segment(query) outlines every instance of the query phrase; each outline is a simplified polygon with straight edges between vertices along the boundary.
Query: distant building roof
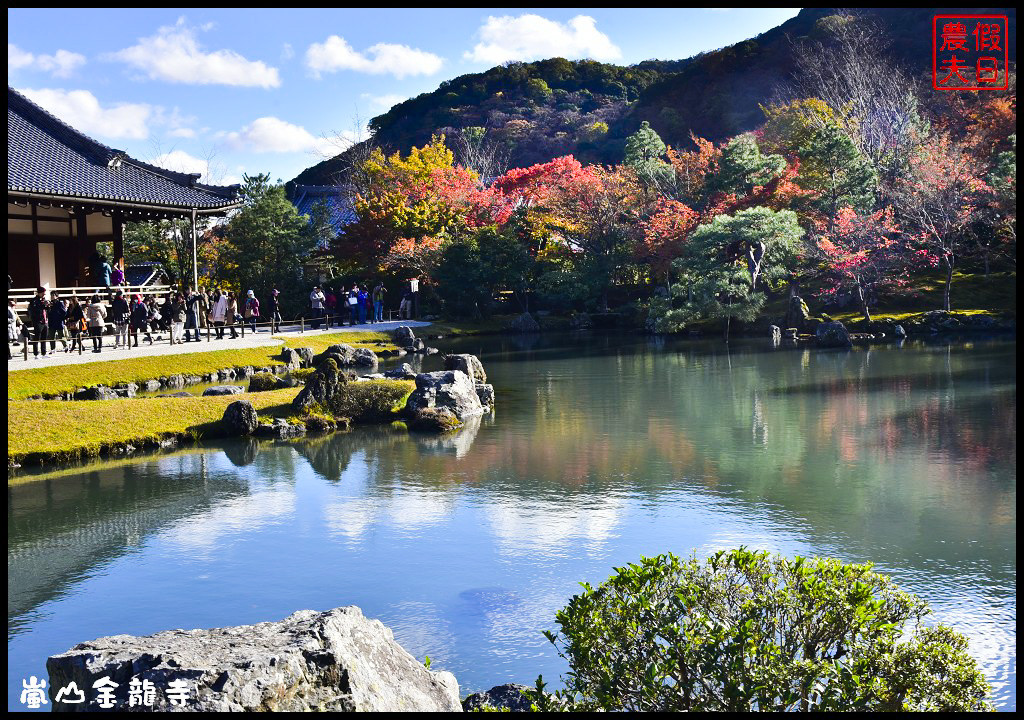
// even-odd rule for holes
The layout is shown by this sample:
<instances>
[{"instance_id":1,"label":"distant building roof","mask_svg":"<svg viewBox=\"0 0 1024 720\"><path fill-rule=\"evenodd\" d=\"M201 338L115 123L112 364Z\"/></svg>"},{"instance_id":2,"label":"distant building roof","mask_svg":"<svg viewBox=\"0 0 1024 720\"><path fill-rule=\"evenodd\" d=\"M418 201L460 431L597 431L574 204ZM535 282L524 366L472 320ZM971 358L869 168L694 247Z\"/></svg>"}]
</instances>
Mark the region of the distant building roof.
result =
<instances>
[{"instance_id":1,"label":"distant building roof","mask_svg":"<svg viewBox=\"0 0 1024 720\"><path fill-rule=\"evenodd\" d=\"M329 220L336 234L341 232L343 227L357 220L356 213L347 199L348 195L347 189L343 186L321 185L295 185L292 191L292 197L291 201L299 213L306 215L312 218L314 206L321 201L326 201L329 216Z\"/></svg>"},{"instance_id":2,"label":"distant building roof","mask_svg":"<svg viewBox=\"0 0 1024 720\"><path fill-rule=\"evenodd\" d=\"M8 96L8 193L16 196L89 201L115 206L121 203L169 211L195 209L205 214L237 206L237 186L211 186L198 183L199 175L173 172L133 159L124 152L110 148L86 136L52 115L9 87Z\"/></svg>"}]
</instances>

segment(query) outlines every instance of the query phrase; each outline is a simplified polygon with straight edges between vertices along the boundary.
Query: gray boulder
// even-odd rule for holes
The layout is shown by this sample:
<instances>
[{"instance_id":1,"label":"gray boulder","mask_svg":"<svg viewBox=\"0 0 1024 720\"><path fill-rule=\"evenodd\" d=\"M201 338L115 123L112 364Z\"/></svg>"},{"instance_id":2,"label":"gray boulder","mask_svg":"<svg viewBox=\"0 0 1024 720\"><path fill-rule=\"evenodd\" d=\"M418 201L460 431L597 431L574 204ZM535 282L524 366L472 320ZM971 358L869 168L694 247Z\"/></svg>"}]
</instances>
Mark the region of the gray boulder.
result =
<instances>
[{"instance_id":1,"label":"gray boulder","mask_svg":"<svg viewBox=\"0 0 1024 720\"><path fill-rule=\"evenodd\" d=\"M227 433L232 436L241 436L251 434L259 424L256 410L248 400L239 400L228 405L222 417L222 423Z\"/></svg>"},{"instance_id":2,"label":"gray boulder","mask_svg":"<svg viewBox=\"0 0 1024 720\"><path fill-rule=\"evenodd\" d=\"M143 390L146 392L154 392L159 390L162 386L160 380L149 380L142 383L141 388Z\"/></svg>"},{"instance_id":3,"label":"gray boulder","mask_svg":"<svg viewBox=\"0 0 1024 720\"><path fill-rule=\"evenodd\" d=\"M378 363L378 359L375 353L371 350L367 348L359 348L354 351L352 361L351 361L353 365L368 367L376 367Z\"/></svg>"},{"instance_id":4,"label":"gray boulder","mask_svg":"<svg viewBox=\"0 0 1024 720\"><path fill-rule=\"evenodd\" d=\"M317 370L307 379L305 385L292 402L293 407L297 412L301 412L313 406L318 405L326 409L333 407L339 394L345 392L345 385L350 379L349 375L340 371L337 363L332 359L328 358L320 363Z\"/></svg>"},{"instance_id":5,"label":"gray boulder","mask_svg":"<svg viewBox=\"0 0 1024 720\"><path fill-rule=\"evenodd\" d=\"M487 709L502 710L506 709L511 712L529 712L532 702L528 696L523 693L533 690L525 685L509 683L493 687L488 691L469 695L462 702L462 707L465 712L480 711Z\"/></svg>"},{"instance_id":6,"label":"gray boulder","mask_svg":"<svg viewBox=\"0 0 1024 720\"><path fill-rule=\"evenodd\" d=\"M540 326L534 318L528 313L522 313L508 324L507 329L513 332L524 333L540 331Z\"/></svg>"},{"instance_id":7,"label":"gray boulder","mask_svg":"<svg viewBox=\"0 0 1024 720\"><path fill-rule=\"evenodd\" d=\"M235 375L234 369L228 368L219 371L218 374L219 379L223 380L227 380L234 379Z\"/></svg>"},{"instance_id":8,"label":"gray boulder","mask_svg":"<svg viewBox=\"0 0 1024 720\"><path fill-rule=\"evenodd\" d=\"M146 637L119 635L79 644L66 653L51 656L47 662L51 693L73 681L87 691L88 705L80 706L55 703L54 710L99 710L92 684L105 677L118 684L114 694L124 708L130 680L151 681L160 689L153 707L135 706L135 710L211 712L308 711L461 711L457 681L450 673L429 671L395 641L391 630L378 621L365 618L358 607L350 606L321 613L310 610L298 611L282 621L208 630L173 630ZM189 692L182 705L173 706L165 690L171 682L183 682Z\"/></svg>"},{"instance_id":9,"label":"gray boulder","mask_svg":"<svg viewBox=\"0 0 1024 720\"><path fill-rule=\"evenodd\" d=\"M297 348L296 350L301 358L303 367L308 367L312 365L315 353L311 347L303 347L301 348Z\"/></svg>"},{"instance_id":10,"label":"gray boulder","mask_svg":"<svg viewBox=\"0 0 1024 720\"><path fill-rule=\"evenodd\" d=\"M384 373L384 377L395 379L415 379L417 373L413 369L408 363L404 363L397 368L388 371Z\"/></svg>"},{"instance_id":11,"label":"gray boulder","mask_svg":"<svg viewBox=\"0 0 1024 720\"><path fill-rule=\"evenodd\" d=\"M852 347L852 343L849 332L840 321L820 323L815 332L818 345L821 347L826 347L847 348Z\"/></svg>"},{"instance_id":12,"label":"gray boulder","mask_svg":"<svg viewBox=\"0 0 1024 720\"><path fill-rule=\"evenodd\" d=\"M259 437L266 437L278 439L286 439L304 436L306 433L306 427L301 423L290 424L285 420L281 418L276 418L271 425L259 425L255 430L253 434Z\"/></svg>"},{"instance_id":13,"label":"gray boulder","mask_svg":"<svg viewBox=\"0 0 1024 720\"><path fill-rule=\"evenodd\" d=\"M467 374L458 370L446 370L428 373L422 373L416 376L416 388L407 401L405 409L407 414L411 415L422 409L431 408L447 408L461 421L468 417L486 412L476 392L475 384Z\"/></svg>"},{"instance_id":14,"label":"gray boulder","mask_svg":"<svg viewBox=\"0 0 1024 720\"><path fill-rule=\"evenodd\" d=\"M181 391L173 393L165 394L159 394L155 397L161 398L184 397L193 397L192 393L185 391Z\"/></svg>"},{"instance_id":15,"label":"gray boulder","mask_svg":"<svg viewBox=\"0 0 1024 720\"><path fill-rule=\"evenodd\" d=\"M806 322L810 317L809 309L805 301L799 296L794 296L790 298L790 304L784 319L784 326L788 328L792 327L799 328L803 328Z\"/></svg>"},{"instance_id":16,"label":"gray boulder","mask_svg":"<svg viewBox=\"0 0 1024 720\"><path fill-rule=\"evenodd\" d=\"M203 396L210 396L231 395L243 393L246 389L242 386L234 385L219 385L207 388L203 393Z\"/></svg>"},{"instance_id":17,"label":"gray boulder","mask_svg":"<svg viewBox=\"0 0 1024 720\"><path fill-rule=\"evenodd\" d=\"M332 359L340 367L348 366L352 364L356 350L347 344L335 344L328 347L324 352L314 356L312 359L312 365L319 367L326 359Z\"/></svg>"},{"instance_id":18,"label":"gray boulder","mask_svg":"<svg viewBox=\"0 0 1024 720\"><path fill-rule=\"evenodd\" d=\"M302 358L298 351L291 348L286 347L281 350L280 358L289 369L299 369L302 365Z\"/></svg>"},{"instance_id":19,"label":"gray boulder","mask_svg":"<svg viewBox=\"0 0 1024 720\"><path fill-rule=\"evenodd\" d=\"M115 399L120 396L115 390L109 387L101 385L97 385L92 387L81 389L74 394L75 400L79 400L90 401Z\"/></svg>"},{"instance_id":20,"label":"gray boulder","mask_svg":"<svg viewBox=\"0 0 1024 720\"><path fill-rule=\"evenodd\" d=\"M481 362L477 356L469 354L453 354L444 356L444 368L447 370L459 370L465 373L477 383L487 383L487 377Z\"/></svg>"},{"instance_id":21,"label":"gray boulder","mask_svg":"<svg viewBox=\"0 0 1024 720\"><path fill-rule=\"evenodd\" d=\"M180 374L172 375L164 379L163 386L169 388L181 388L186 385L184 376Z\"/></svg>"},{"instance_id":22,"label":"gray boulder","mask_svg":"<svg viewBox=\"0 0 1024 720\"><path fill-rule=\"evenodd\" d=\"M488 409L493 409L494 405L494 390L493 385L481 383L476 383L475 387L476 393L482 405L487 406Z\"/></svg>"},{"instance_id":23,"label":"gray boulder","mask_svg":"<svg viewBox=\"0 0 1024 720\"><path fill-rule=\"evenodd\" d=\"M395 345L402 347L412 345L416 339L413 330L407 326L401 326L392 331L391 336Z\"/></svg>"},{"instance_id":24,"label":"gray boulder","mask_svg":"<svg viewBox=\"0 0 1024 720\"><path fill-rule=\"evenodd\" d=\"M435 433L450 432L464 425L449 408L420 408L407 415L406 422L408 428L413 431Z\"/></svg>"}]
</instances>

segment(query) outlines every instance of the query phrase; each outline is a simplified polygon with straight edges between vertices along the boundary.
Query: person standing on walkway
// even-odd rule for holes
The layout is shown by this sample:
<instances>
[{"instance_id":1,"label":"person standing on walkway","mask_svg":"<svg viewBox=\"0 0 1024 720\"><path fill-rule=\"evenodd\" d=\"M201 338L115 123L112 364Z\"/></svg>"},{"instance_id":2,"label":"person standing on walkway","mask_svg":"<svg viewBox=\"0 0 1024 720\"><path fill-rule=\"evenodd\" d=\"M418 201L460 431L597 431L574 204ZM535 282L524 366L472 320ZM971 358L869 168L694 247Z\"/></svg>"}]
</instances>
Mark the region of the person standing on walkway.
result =
<instances>
[{"instance_id":1,"label":"person standing on walkway","mask_svg":"<svg viewBox=\"0 0 1024 720\"><path fill-rule=\"evenodd\" d=\"M317 330L320 328L320 318L323 317L326 298L319 286L315 286L309 296L312 312L313 321L312 322L312 329Z\"/></svg>"},{"instance_id":2,"label":"person standing on walkway","mask_svg":"<svg viewBox=\"0 0 1024 720\"><path fill-rule=\"evenodd\" d=\"M231 335L231 339L235 339L239 336L235 327L240 317L238 310L237 300L233 291L229 291L227 294L226 315L227 321L230 327Z\"/></svg>"},{"instance_id":3,"label":"person standing on walkway","mask_svg":"<svg viewBox=\"0 0 1024 720\"><path fill-rule=\"evenodd\" d=\"M65 322L67 315L67 308L66 301L59 298L57 292L51 292L51 299L50 306L47 313L48 329L48 337L50 341L50 351L51 355L55 353L56 343L59 338L63 345L64 352L68 352L68 344L66 339Z\"/></svg>"},{"instance_id":4,"label":"person standing on walkway","mask_svg":"<svg viewBox=\"0 0 1024 720\"><path fill-rule=\"evenodd\" d=\"M130 313L129 317L130 329L129 343L134 338L134 347L139 347L139 331L145 333L145 338L152 343L152 339L146 331L148 318L148 308L142 300L141 294L135 294L130 305Z\"/></svg>"},{"instance_id":5,"label":"person standing on walkway","mask_svg":"<svg viewBox=\"0 0 1024 720\"><path fill-rule=\"evenodd\" d=\"M125 348L128 348L128 329L130 318L130 308L123 295L123 292L119 290L111 303L110 312L115 331L115 344L114 349L120 348L123 339Z\"/></svg>"},{"instance_id":6,"label":"person standing on walkway","mask_svg":"<svg viewBox=\"0 0 1024 720\"><path fill-rule=\"evenodd\" d=\"M200 335L199 331L200 323L199 317L200 313L201 298L198 292L190 287L187 287L184 294L186 307L185 341L188 342L193 340L188 330L194 331L194 341L200 343Z\"/></svg>"},{"instance_id":7,"label":"person standing on walkway","mask_svg":"<svg viewBox=\"0 0 1024 720\"><path fill-rule=\"evenodd\" d=\"M253 333L257 332L256 326L260 316L260 307L258 299L256 298L253 290L248 290L244 308L245 319L251 323Z\"/></svg>"},{"instance_id":8,"label":"person standing on walkway","mask_svg":"<svg viewBox=\"0 0 1024 720\"><path fill-rule=\"evenodd\" d=\"M28 304L28 315L33 327L33 355L37 357L40 353L43 357L47 356L45 342L48 336L47 319L47 314L49 307L49 302L46 298L46 288L37 286L36 296Z\"/></svg>"},{"instance_id":9,"label":"person standing on walkway","mask_svg":"<svg viewBox=\"0 0 1024 720\"><path fill-rule=\"evenodd\" d=\"M72 295L67 311L66 324L71 340L70 350L74 350L76 346L82 351L84 350L83 343L84 339L84 335L87 331L87 325L85 317L85 309L78 299L76 295Z\"/></svg>"},{"instance_id":10,"label":"person standing on walkway","mask_svg":"<svg viewBox=\"0 0 1024 720\"><path fill-rule=\"evenodd\" d=\"M325 290L325 325L326 329L330 329L332 324L332 319L334 319L337 312L337 298L333 290L328 286Z\"/></svg>"},{"instance_id":11,"label":"person standing on walkway","mask_svg":"<svg viewBox=\"0 0 1024 720\"><path fill-rule=\"evenodd\" d=\"M99 353L102 351L103 339L103 334L107 313L105 306L102 303L98 294L93 294L90 305L86 308L86 314L89 333L92 339L93 345L93 353Z\"/></svg>"},{"instance_id":12,"label":"person standing on walkway","mask_svg":"<svg viewBox=\"0 0 1024 720\"><path fill-rule=\"evenodd\" d=\"M211 308L210 297L205 288L200 286L199 291L200 300L199 307L199 312L200 328L208 328L209 316Z\"/></svg>"},{"instance_id":13,"label":"person standing on walkway","mask_svg":"<svg viewBox=\"0 0 1024 720\"><path fill-rule=\"evenodd\" d=\"M184 344L184 329L188 313L187 303L183 293L179 292L173 302L171 309L171 320L172 324L171 341L172 344Z\"/></svg>"},{"instance_id":14,"label":"person standing on walkway","mask_svg":"<svg viewBox=\"0 0 1024 720\"><path fill-rule=\"evenodd\" d=\"M282 320L279 307L279 298L280 292L275 286L271 292L268 302L268 314L270 318L271 326L271 333L277 332L280 327Z\"/></svg>"},{"instance_id":15,"label":"person standing on walkway","mask_svg":"<svg viewBox=\"0 0 1024 720\"><path fill-rule=\"evenodd\" d=\"M19 341L20 333L19 329L22 325L21 320L16 308L16 303L13 299L8 302L8 339L9 345L19 345Z\"/></svg>"},{"instance_id":16,"label":"person standing on walkway","mask_svg":"<svg viewBox=\"0 0 1024 720\"><path fill-rule=\"evenodd\" d=\"M372 297L373 297L374 317L374 322L378 323L383 322L383 313L384 301L387 291L384 286L383 281L379 281L373 290Z\"/></svg>"},{"instance_id":17,"label":"person standing on walkway","mask_svg":"<svg viewBox=\"0 0 1024 720\"><path fill-rule=\"evenodd\" d=\"M213 298L213 307L211 313L212 320L216 333L216 338L219 340L224 338L224 326L226 322L228 302L227 295L218 288L215 290Z\"/></svg>"}]
</instances>

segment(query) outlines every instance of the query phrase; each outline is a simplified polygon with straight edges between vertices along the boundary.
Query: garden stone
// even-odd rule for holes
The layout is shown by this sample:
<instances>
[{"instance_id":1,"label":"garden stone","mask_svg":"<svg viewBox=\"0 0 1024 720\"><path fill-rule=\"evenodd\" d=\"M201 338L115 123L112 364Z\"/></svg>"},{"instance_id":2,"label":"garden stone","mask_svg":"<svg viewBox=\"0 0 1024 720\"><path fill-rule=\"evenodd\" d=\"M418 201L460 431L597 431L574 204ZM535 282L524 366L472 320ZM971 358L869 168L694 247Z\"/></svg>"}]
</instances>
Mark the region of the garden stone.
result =
<instances>
[{"instance_id":1,"label":"garden stone","mask_svg":"<svg viewBox=\"0 0 1024 720\"><path fill-rule=\"evenodd\" d=\"M242 386L234 385L220 385L208 388L203 392L203 396L211 396L230 395L243 393L246 389Z\"/></svg>"},{"instance_id":2,"label":"garden stone","mask_svg":"<svg viewBox=\"0 0 1024 720\"><path fill-rule=\"evenodd\" d=\"M289 369L296 369L302 366L302 357L297 351L291 348L286 347L281 351L280 358Z\"/></svg>"},{"instance_id":3,"label":"garden stone","mask_svg":"<svg viewBox=\"0 0 1024 720\"><path fill-rule=\"evenodd\" d=\"M149 380L144 382L143 382L141 387L144 391L149 392L154 392L159 390L162 386L160 380Z\"/></svg>"},{"instance_id":4,"label":"garden stone","mask_svg":"<svg viewBox=\"0 0 1024 720\"><path fill-rule=\"evenodd\" d=\"M180 392L165 394L160 394L155 397L162 398L188 397L193 397L192 393L185 391L178 391Z\"/></svg>"},{"instance_id":5,"label":"garden stone","mask_svg":"<svg viewBox=\"0 0 1024 720\"><path fill-rule=\"evenodd\" d=\"M384 373L384 377L395 379L415 379L417 373L413 369L408 363L404 363L397 368L391 370Z\"/></svg>"},{"instance_id":6,"label":"garden stone","mask_svg":"<svg viewBox=\"0 0 1024 720\"><path fill-rule=\"evenodd\" d=\"M330 358L340 367L351 365L355 355L355 349L346 344L335 344L328 347L324 352L317 355L312 358L312 364L319 367L324 360Z\"/></svg>"},{"instance_id":7,"label":"garden stone","mask_svg":"<svg viewBox=\"0 0 1024 720\"><path fill-rule=\"evenodd\" d=\"M313 363L313 359L315 354L313 348L309 347L296 348L296 350L302 360L303 367L310 367Z\"/></svg>"},{"instance_id":8,"label":"garden stone","mask_svg":"<svg viewBox=\"0 0 1024 720\"><path fill-rule=\"evenodd\" d=\"M395 345L402 347L412 345L416 339L413 330L407 326L400 326L392 331L391 337Z\"/></svg>"},{"instance_id":9,"label":"garden stone","mask_svg":"<svg viewBox=\"0 0 1024 720\"><path fill-rule=\"evenodd\" d=\"M367 348L359 348L354 351L352 360L352 364L359 366L372 367L376 367L378 363L378 359L375 353L371 350Z\"/></svg>"},{"instance_id":10,"label":"garden stone","mask_svg":"<svg viewBox=\"0 0 1024 720\"><path fill-rule=\"evenodd\" d=\"M423 432L448 432L459 428L463 425L449 408L421 408L411 413L406 420L407 427L412 431Z\"/></svg>"},{"instance_id":11,"label":"garden stone","mask_svg":"<svg viewBox=\"0 0 1024 720\"><path fill-rule=\"evenodd\" d=\"M416 388L408 398L405 409L407 414L413 414L422 409L429 408L447 408L461 421L468 417L485 412L476 391L475 385L467 374L458 370L446 370L416 375Z\"/></svg>"},{"instance_id":12,"label":"garden stone","mask_svg":"<svg viewBox=\"0 0 1024 720\"><path fill-rule=\"evenodd\" d=\"M82 389L75 393L75 400L81 400L88 401L116 399L118 395L116 391L109 387L101 385Z\"/></svg>"},{"instance_id":13,"label":"garden stone","mask_svg":"<svg viewBox=\"0 0 1024 720\"><path fill-rule=\"evenodd\" d=\"M486 383L487 377L481 362L477 356L470 354L452 354L444 356L444 368L447 370L459 370L465 373L477 383Z\"/></svg>"},{"instance_id":14,"label":"garden stone","mask_svg":"<svg viewBox=\"0 0 1024 720\"><path fill-rule=\"evenodd\" d=\"M482 405L487 406L488 410L493 409L494 405L494 389L492 384L476 383L475 387L476 393Z\"/></svg>"},{"instance_id":15,"label":"garden stone","mask_svg":"<svg viewBox=\"0 0 1024 720\"><path fill-rule=\"evenodd\" d=\"M789 308L784 319L785 327L803 328L805 323L810 317L809 309L805 301L799 296L794 296L790 298Z\"/></svg>"},{"instance_id":16,"label":"garden stone","mask_svg":"<svg viewBox=\"0 0 1024 720\"><path fill-rule=\"evenodd\" d=\"M228 405L222 417L222 424L230 436L241 436L251 434L256 428L258 424L258 418L256 410L248 400L239 400Z\"/></svg>"},{"instance_id":17,"label":"garden stone","mask_svg":"<svg viewBox=\"0 0 1024 720\"><path fill-rule=\"evenodd\" d=\"M164 380L163 385L168 388L181 388L185 386L185 380L184 375L179 374L169 376Z\"/></svg>"},{"instance_id":18,"label":"garden stone","mask_svg":"<svg viewBox=\"0 0 1024 720\"><path fill-rule=\"evenodd\" d=\"M533 690L529 686L513 683L508 683L496 686L485 692L471 694L462 701L462 707L465 712L482 711L486 708L494 710L507 710L511 712L530 712L532 701L523 693Z\"/></svg>"},{"instance_id":19,"label":"garden stone","mask_svg":"<svg viewBox=\"0 0 1024 720\"><path fill-rule=\"evenodd\" d=\"M528 313L523 313L510 322L507 329L513 332L524 333L540 331L540 327L536 320Z\"/></svg>"},{"instance_id":20,"label":"garden stone","mask_svg":"<svg viewBox=\"0 0 1024 720\"><path fill-rule=\"evenodd\" d=\"M816 331L816 337L819 346L824 347L848 348L852 346L850 335L844 325L840 322L827 322L819 325Z\"/></svg>"},{"instance_id":21,"label":"garden stone","mask_svg":"<svg viewBox=\"0 0 1024 720\"><path fill-rule=\"evenodd\" d=\"M118 635L76 645L72 650L48 658L49 683L54 692L71 682L89 690L103 677L119 684L113 694L125 705L129 680L150 681L159 688L167 688L172 681L182 680L191 688L184 705L173 707L166 692L157 692L155 705L134 708L151 711L236 712L280 711L285 712L335 711L397 712L461 711L457 680L448 672L432 672L394 641L393 632L377 620L366 619L359 608L351 605L322 613L304 609L278 622L205 630L173 630L146 637ZM95 693L87 690L88 706L63 706L58 709L99 710Z\"/></svg>"},{"instance_id":22,"label":"garden stone","mask_svg":"<svg viewBox=\"0 0 1024 720\"><path fill-rule=\"evenodd\" d=\"M276 418L271 425L260 425L255 429L254 434L259 437L268 437L278 439L286 439L304 436L306 433L306 429L304 425L300 423L291 424L281 418Z\"/></svg>"},{"instance_id":23,"label":"garden stone","mask_svg":"<svg viewBox=\"0 0 1024 720\"><path fill-rule=\"evenodd\" d=\"M301 412L316 404L328 410L332 406L332 402L339 392L344 392L344 386L349 380L349 376L339 371L338 364L332 359L328 358L319 364L318 368L307 380L303 388L294 399L292 403L294 410Z\"/></svg>"}]
</instances>

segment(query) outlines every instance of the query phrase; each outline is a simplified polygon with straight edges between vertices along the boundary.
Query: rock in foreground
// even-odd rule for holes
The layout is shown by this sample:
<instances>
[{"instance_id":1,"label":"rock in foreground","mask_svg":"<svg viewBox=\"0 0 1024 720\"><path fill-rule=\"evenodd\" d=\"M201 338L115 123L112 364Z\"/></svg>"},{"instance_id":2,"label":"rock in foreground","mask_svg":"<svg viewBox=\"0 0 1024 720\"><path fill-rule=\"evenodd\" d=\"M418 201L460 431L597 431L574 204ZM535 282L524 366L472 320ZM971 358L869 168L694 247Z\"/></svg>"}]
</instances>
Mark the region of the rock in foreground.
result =
<instances>
[{"instance_id":1,"label":"rock in foreground","mask_svg":"<svg viewBox=\"0 0 1024 720\"><path fill-rule=\"evenodd\" d=\"M416 389L408 398L405 408L406 415L414 416L418 411L429 408L445 409L450 410L458 420L462 421L471 416L484 413L488 410L481 404L474 381L465 373L459 370L447 370L428 373L421 373L416 376Z\"/></svg>"},{"instance_id":2,"label":"rock in foreground","mask_svg":"<svg viewBox=\"0 0 1024 720\"><path fill-rule=\"evenodd\" d=\"M533 689L524 685L512 683L502 685L496 686L485 692L471 694L462 703L463 710L467 712L480 711L485 709L498 710L506 709L511 712L530 712L532 701L525 693Z\"/></svg>"},{"instance_id":3,"label":"rock in foreground","mask_svg":"<svg viewBox=\"0 0 1024 720\"><path fill-rule=\"evenodd\" d=\"M300 711L461 711L457 680L448 672L430 672L395 641L391 630L378 621L365 618L358 607L350 606L319 613L311 610L300 611L279 622L206 630L174 630L147 637L120 635L80 644L68 652L50 657L47 662L51 701L59 690L73 680L79 688L87 688L87 705L54 704L54 710L99 711L92 684L105 677L118 684L114 691L118 708L127 708L127 691L132 678L151 681L158 689L153 707L135 706L132 710L213 712ZM172 681L184 681L189 691L183 705L172 705L166 691Z\"/></svg>"}]
</instances>

